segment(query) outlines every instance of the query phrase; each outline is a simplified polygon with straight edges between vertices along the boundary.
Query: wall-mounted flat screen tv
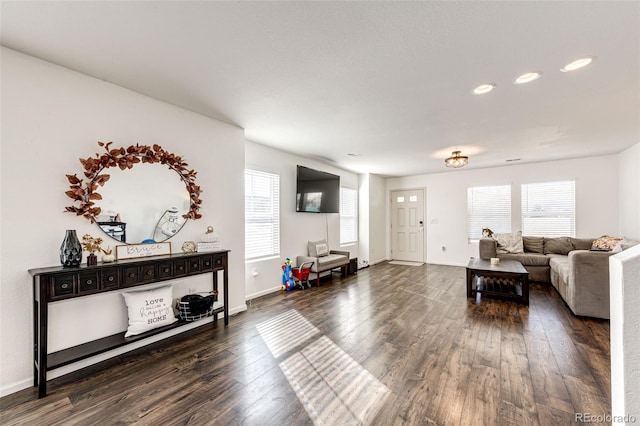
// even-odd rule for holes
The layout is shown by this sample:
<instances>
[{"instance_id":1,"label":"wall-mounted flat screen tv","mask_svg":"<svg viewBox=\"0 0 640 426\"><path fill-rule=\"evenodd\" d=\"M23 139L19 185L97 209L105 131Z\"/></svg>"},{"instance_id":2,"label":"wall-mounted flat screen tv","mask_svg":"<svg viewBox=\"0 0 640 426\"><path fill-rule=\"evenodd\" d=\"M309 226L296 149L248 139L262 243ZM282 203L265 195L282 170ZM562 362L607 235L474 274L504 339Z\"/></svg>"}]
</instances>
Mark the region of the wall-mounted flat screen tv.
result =
<instances>
[{"instance_id":1,"label":"wall-mounted flat screen tv","mask_svg":"<svg viewBox=\"0 0 640 426\"><path fill-rule=\"evenodd\" d=\"M297 167L296 212L324 213L339 213L340 191L340 176L335 175L298 165Z\"/></svg>"}]
</instances>

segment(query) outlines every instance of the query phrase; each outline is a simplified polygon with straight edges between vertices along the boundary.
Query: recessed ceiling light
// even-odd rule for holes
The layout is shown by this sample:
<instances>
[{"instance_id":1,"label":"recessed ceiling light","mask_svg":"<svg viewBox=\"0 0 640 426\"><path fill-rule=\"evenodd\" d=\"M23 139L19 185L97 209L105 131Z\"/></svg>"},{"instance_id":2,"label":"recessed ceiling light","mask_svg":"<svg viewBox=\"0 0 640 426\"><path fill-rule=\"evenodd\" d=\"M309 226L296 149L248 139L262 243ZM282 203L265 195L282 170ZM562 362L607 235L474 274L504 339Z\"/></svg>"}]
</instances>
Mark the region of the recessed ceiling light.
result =
<instances>
[{"instance_id":1,"label":"recessed ceiling light","mask_svg":"<svg viewBox=\"0 0 640 426\"><path fill-rule=\"evenodd\" d=\"M357 153L356 153L347 153L346 155L350 157L357 157L361 155Z\"/></svg>"},{"instance_id":2,"label":"recessed ceiling light","mask_svg":"<svg viewBox=\"0 0 640 426\"><path fill-rule=\"evenodd\" d=\"M514 80L514 84L522 84L530 82L538 79L542 76L542 72L530 72L524 74L520 76Z\"/></svg>"},{"instance_id":3,"label":"recessed ceiling light","mask_svg":"<svg viewBox=\"0 0 640 426\"><path fill-rule=\"evenodd\" d=\"M588 65L593 61L593 57L586 57L574 61L568 64L563 68L559 71L563 72L567 72L572 71L579 69Z\"/></svg>"},{"instance_id":4,"label":"recessed ceiling light","mask_svg":"<svg viewBox=\"0 0 640 426\"><path fill-rule=\"evenodd\" d=\"M497 85L490 83L492 84L484 84L477 87L473 90L474 95L475 94L484 94L489 92L493 90L496 86Z\"/></svg>"}]
</instances>

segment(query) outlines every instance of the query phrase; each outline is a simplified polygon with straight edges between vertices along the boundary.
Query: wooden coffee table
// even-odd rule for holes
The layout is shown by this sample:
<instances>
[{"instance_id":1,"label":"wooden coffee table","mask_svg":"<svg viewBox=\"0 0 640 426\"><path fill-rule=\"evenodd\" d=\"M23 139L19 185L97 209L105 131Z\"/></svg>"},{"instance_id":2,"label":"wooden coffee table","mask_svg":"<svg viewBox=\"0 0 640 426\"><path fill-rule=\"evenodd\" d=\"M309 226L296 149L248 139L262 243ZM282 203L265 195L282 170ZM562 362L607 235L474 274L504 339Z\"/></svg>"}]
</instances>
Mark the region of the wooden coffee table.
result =
<instances>
[{"instance_id":1,"label":"wooden coffee table","mask_svg":"<svg viewBox=\"0 0 640 426\"><path fill-rule=\"evenodd\" d=\"M489 297L494 297L510 299L529 305L529 287L528 272L520 262L512 260L501 260L498 265L492 265L490 260L472 258L469 263L466 269L467 273L467 297L473 297L479 294L485 295Z\"/></svg>"}]
</instances>

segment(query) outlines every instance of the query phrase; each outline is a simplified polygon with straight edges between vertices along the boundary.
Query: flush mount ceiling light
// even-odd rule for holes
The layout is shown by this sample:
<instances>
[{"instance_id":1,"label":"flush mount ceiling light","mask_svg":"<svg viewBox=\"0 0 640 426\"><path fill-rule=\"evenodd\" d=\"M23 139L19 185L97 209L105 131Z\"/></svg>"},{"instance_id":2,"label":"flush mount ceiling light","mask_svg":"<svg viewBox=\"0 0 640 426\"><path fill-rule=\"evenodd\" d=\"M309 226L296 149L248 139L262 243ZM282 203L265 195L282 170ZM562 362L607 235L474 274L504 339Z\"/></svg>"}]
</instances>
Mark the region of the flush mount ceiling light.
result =
<instances>
[{"instance_id":1,"label":"flush mount ceiling light","mask_svg":"<svg viewBox=\"0 0 640 426\"><path fill-rule=\"evenodd\" d=\"M462 151L453 151L452 156L445 159L444 161L446 166L450 168L460 168L468 164L468 158L469 157L460 155Z\"/></svg>"},{"instance_id":2,"label":"flush mount ceiling light","mask_svg":"<svg viewBox=\"0 0 640 426\"><path fill-rule=\"evenodd\" d=\"M497 85L490 83L492 84L484 84L477 87L473 90L473 93L478 95L487 93L493 90L496 86Z\"/></svg>"},{"instance_id":3,"label":"flush mount ceiling light","mask_svg":"<svg viewBox=\"0 0 640 426\"><path fill-rule=\"evenodd\" d=\"M542 72L530 72L524 74L520 76L514 80L514 84L522 84L530 82L538 79L542 76Z\"/></svg>"},{"instance_id":4,"label":"flush mount ceiling light","mask_svg":"<svg viewBox=\"0 0 640 426\"><path fill-rule=\"evenodd\" d=\"M566 72L573 71L579 69L588 65L593 61L593 57L584 57L586 58L581 58L570 63L560 70L562 72Z\"/></svg>"}]
</instances>

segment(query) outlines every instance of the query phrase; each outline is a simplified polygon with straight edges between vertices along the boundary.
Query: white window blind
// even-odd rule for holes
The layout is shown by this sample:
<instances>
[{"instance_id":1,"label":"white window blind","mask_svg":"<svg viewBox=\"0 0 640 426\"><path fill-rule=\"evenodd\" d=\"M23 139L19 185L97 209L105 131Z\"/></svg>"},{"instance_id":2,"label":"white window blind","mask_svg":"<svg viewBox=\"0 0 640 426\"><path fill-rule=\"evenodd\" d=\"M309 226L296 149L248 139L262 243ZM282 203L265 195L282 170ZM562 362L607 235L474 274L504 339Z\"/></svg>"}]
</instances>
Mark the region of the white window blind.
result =
<instances>
[{"instance_id":1,"label":"white window blind","mask_svg":"<svg viewBox=\"0 0 640 426\"><path fill-rule=\"evenodd\" d=\"M473 240L482 238L482 228L490 228L495 233L507 233L511 232L511 185L502 185L500 186L470 187L467 194L467 217L468 239Z\"/></svg>"},{"instance_id":2,"label":"white window blind","mask_svg":"<svg viewBox=\"0 0 640 426\"><path fill-rule=\"evenodd\" d=\"M246 169L245 174L245 258L248 260L262 257L275 256L279 255L279 206L280 202L279 175L270 173Z\"/></svg>"},{"instance_id":3,"label":"white window blind","mask_svg":"<svg viewBox=\"0 0 640 426\"><path fill-rule=\"evenodd\" d=\"M558 182L551 182L527 184L523 184L521 189L522 229L523 235L555 237L564 236L575 237L575 181L560 181Z\"/></svg>"},{"instance_id":4,"label":"white window blind","mask_svg":"<svg viewBox=\"0 0 640 426\"><path fill-rule=\"evenodd\" d=\"M357 191L349 188L341 187L340 192L340 244L342 245L356 242L358 239L358 224L357 213L358 209L357 200Z\"/></svg>"}]
</instances>

